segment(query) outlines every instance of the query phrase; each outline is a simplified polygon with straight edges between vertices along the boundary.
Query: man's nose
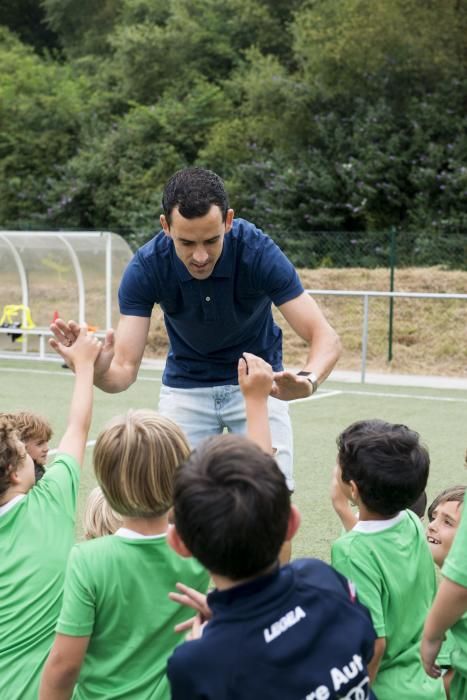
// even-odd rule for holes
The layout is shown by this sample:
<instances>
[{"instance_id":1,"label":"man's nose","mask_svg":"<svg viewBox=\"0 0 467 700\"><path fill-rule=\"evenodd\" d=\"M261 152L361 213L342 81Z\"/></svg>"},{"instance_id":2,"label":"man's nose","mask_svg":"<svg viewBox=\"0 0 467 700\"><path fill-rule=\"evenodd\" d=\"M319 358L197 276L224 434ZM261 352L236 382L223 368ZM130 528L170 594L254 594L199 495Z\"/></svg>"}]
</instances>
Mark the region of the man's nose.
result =
<instances>
[{"instance_id":1,"label":"man's nose","mask_svg":"<svg viewBox=\"0 0 467 700\"><path fill-rule=\"evenodd\" d=\"M198 264L204 264L208 259L208 254L205 248L203 247L197 247L194 252L193 257L194 261Z\"/></svg>"}]
</instances>

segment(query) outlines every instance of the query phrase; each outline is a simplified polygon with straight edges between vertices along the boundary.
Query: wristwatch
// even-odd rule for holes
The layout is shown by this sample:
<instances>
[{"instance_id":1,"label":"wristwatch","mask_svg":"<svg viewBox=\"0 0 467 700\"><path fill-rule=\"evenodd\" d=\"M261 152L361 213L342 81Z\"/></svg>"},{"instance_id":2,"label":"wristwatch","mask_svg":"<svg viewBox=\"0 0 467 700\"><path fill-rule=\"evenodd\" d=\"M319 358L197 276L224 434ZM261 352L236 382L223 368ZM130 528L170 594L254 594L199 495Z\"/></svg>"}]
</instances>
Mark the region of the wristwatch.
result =
<instances>
[{"instance_id":1,"label":"wristwatch","mask_svg":"<svg viewBox=\"0 0 467 700\"><path fill-rule=\"evenodd\" d=\"M297 376L304 376L309 381L312 386L312 394L313 394L317 391L318 387L318 379L317 375L313 372L301 371L297 373Z\"/></svg>"}]
</instances>

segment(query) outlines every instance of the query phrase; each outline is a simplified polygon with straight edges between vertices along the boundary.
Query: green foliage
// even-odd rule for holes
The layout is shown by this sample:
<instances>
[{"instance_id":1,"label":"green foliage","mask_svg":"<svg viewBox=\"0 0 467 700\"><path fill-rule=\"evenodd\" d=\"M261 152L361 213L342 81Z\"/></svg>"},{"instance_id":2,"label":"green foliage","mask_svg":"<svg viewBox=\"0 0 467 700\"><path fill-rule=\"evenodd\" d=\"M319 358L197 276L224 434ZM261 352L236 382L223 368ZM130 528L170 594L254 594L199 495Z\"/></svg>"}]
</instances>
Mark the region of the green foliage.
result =
<instances>
[{"instance_id":1,"label":"green foliage","mask_svg":"<svg viewBox=\"0 0 467 700\"><path fill-rule=\"evenodd\" d=\"M0 219L4 227L13 227L38 224L48 216L46 203L48 190L58 168L66 163L78 147L80 131L80 112L86 89L86 81L73 75L72 69L45 58L40 58L5 29L0 28L0 121L1 125L0 146Z\"/></svg>"},{"instance_id":2,"label":"green foliage","mask_svg":"<svg viewBox=\"0 0 467 700\"><path fill-rule=\"evenodd\" d=\"M0 213L2 226L107 228L143 238L156 228L163 185L173 170L195 163L214 169L225 178L237 214L254 220L285 246L296 263L315 265L356 264L356 254L367 265L381 264L388 256L387 230L395 225L400 233L400 256L405 261L443 262L451 245L460 266L465 263L467 172L467 127L465 109L467 94L467 0L233 0L19 0L0 9ZM59 39L63 52L48 54L43 25L32 23L33 10L46 18L47 26ZM40 56L3 27L3 23L45 54ZM341 240L334 231L339 229L350 232ZM340 239L342 248L331 248Z\"/></svg>"}]
</instances>

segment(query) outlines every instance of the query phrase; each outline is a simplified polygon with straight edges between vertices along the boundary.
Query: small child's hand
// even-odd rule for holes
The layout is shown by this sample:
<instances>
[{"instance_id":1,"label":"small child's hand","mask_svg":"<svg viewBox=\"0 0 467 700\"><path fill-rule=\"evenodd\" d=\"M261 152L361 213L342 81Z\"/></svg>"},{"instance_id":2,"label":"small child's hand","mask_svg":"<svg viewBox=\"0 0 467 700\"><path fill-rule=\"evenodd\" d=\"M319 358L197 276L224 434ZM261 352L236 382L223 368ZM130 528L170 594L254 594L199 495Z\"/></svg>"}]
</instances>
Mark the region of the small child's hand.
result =
<instances>
[{"instance_id":1,"label":"small child's hand","mask_svg":"<svg viewBox=\"0 0 467 700\"><path fill-rule=\"evenodd\" d=\"M102 348L102 344L100 340L92 334L88 333L88 328L86 324L79 326L79 332L74 341L71 341L70 347L52 338L49 343L64 359L70 368L76 371L77 366L81 365L94 364L100 353Z\"/></svg>"},{"instance_id":2,"label":"small child's hand","mask_svg":"<svg viewBox=\"0 0 467 700\"><path fill-rule=\"evenodd\" d=\"M175 583L179 592L169 592L169 598L173 601L185 606L189 607L195 610L198 615L186 621L175 626L174 629L177 632L189 631L193 626L198 616L200 623L208 621L213 614L207 604L207 596L192 588L180 583Z\"/></svg>"},{"instance_id":3,"label":"small child's hand","mask_svg":"<svg viewBox=\"0 0 467 700\"><path fill-rule=\"evenodd\" d=\"M271 391L273 380L273 371L271 366L261 358L251 353L246 353L239 359L238 368L238 379L241 390L245 398L267 398Z\"/></svg>"}]
</instances>

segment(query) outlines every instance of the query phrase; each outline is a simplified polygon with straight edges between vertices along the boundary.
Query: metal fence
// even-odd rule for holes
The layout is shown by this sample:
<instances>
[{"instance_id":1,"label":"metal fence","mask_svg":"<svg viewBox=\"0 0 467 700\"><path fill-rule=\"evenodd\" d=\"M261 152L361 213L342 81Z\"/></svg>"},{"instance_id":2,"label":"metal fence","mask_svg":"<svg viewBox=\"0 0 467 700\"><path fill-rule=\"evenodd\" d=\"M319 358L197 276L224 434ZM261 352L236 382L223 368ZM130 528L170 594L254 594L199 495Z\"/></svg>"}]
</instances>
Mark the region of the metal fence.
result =
<instances>
[{"instance_id":1,"label":"metal fence","mask_svg":"<svg viewBox=\"0 0 467 700\"><path fill-rule=\"evenodd\" d=\"M467 270L467 232L423 232L403 231L391 226L388 230L368 232L330 231L308 232L299 237L289 233L277 235L273 238L293 263L298 266L312 268L340 268L359 267L368 268L385 267L390 268L440 265L448 269Z\"/></svg>"},{"instance_id":2,"label":"metal fence","mask_svg":"<svg viewBox=\"0 0 467 700\"><path fill-rule=\"evenodd\" d=\"M430 299L447 300L463 300L467 302L467 294L431 293L389 292L370 291L366 290L359 291L341 290L306 289L307 293L313 296L333 296L361 298L363 303L363 311L361 337L361 359L360 378L362 383L365 383L367 363L369 315L369 309L370 299L383 297L392 300L396 298Z\"/></svg>"}]
</instances>

